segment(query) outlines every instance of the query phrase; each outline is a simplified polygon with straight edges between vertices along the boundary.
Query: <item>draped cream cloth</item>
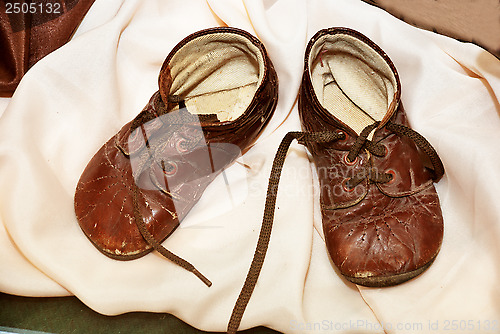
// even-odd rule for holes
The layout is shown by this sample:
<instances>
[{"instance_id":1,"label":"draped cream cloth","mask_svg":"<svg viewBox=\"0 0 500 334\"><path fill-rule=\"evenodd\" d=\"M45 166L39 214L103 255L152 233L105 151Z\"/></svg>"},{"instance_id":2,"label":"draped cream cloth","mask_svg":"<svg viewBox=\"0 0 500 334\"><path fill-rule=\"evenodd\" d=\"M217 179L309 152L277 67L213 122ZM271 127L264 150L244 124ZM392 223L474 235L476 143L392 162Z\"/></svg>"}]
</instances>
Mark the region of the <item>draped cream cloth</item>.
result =
<instances>
[{"instance_id":1,"label":"draped cream cloth","mask_svg":"<svg viewBox=\"0 0 500 334\"><path fill-rule=\"evenodd\" d=\"M362 288L345 281L331 264L323 240L315 177L305 148L293 143L281 177L275 220L269 250L257 285L244 316L240 329L263 325L287 333L433 333L465 329L468 333L500 332L500 290L497 282L500 272L500 203L497 198L500 187L500 61L480 48L412 27L359 0L207 0L97 0L70 42L37 63L23 79L11 100L0 100L0 291L27 296L55 296L74 295L95 311L109 315L132 311L169 312L199 329L223 332L249 268L260 229L268 177L276 148L287 131L300 129L296 100L302 74L304 50L309 38L321 28L340 26L356 29L375 41L395 63L402 81L402 100L413 128L424 136L435 146L446 168L446 175L437 185L445 221L445 233L441 252L428 271L410 282L391 288ZM259 37L266 47L279 75L279 102L274 117L255 146L227 170L229 190L220 178L210 185L201 200L164 246L192 263L214 283L209 289L195 277L154 252L136 260L123 262L106 258L90 243L79 228L73 209L73 196L79 176L94 153L127 122L140 112L157 88L157 78L161 64L172 47L191 32L221 24L241 28Z\"/></svg>"}]
</instances>

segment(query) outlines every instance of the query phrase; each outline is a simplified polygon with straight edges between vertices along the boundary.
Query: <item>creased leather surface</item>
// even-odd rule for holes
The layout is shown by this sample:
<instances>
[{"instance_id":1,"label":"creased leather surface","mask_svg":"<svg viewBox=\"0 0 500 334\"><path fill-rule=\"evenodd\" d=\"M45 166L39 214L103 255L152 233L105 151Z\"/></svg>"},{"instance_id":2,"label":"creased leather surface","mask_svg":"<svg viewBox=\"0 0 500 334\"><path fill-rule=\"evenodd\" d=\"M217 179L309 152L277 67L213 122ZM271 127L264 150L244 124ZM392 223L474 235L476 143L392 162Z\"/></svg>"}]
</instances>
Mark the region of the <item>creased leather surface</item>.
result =
<instances>
[{"instance_id":1,"label":"creased leather surface","mask_svg":"<svg viewBox=\"0 0 500 334\"><path fill-rule=\"evenodd\" d=\"M358 205L353 208L337 210L333 212L324 209L323 213L325 240L333 261L344 275L355 277L362 275L379 276L386 276L400 274L415 270L425 265L437 255L440 246L443 233L442 215L439 206L439 200L433 188L428 188L415 195L396 198L381 196L378 190L372 185L367 195Z\"/></svg>"},{"instance_id":2,"label":"creased leather surface","mask_svg":"<svg viewBox=\"0 0 500 334\"><path fill-rule=\"evenodd\" d=\"M392 58L400 74L405 111L413 129L425 136L438 151L446 167L446 176L436 185L446 226L441 252L431 267L416 279L395 287L380 289L358 287L346 281L331 262L325 244L314 171L303 146L292 143L281 178L271 242L259 281L246 311L241 329L264 325L286 333L321 333L317 326L324 325L329 333L443 333L446 320L473 321L473 333L492 333L483 326L488 319L492 325L500 313L498 278L500 271L500 205L498 200L500 156L495 154L500 144L500 121L498 103L500 92L499 60L477 47L408 26L381 10L360 1L347 0L209 1L187 0L128 0L122 3L96 0L73 39L32 67L0 118L0 217L5 230L0 231L0 290L10 293L36 295L73 294L94 310L108 315L139 310L171 313L202 330L223 331L252 259L261 222L269 170L278 145L287 131L300 130L296 101L302 76L305 45L315 32L325 27L342 26L356 29L371 38ZM227 170L229 190L222 177L216 177L176 231L162 245L196 265L215 284L210 288L153 252L135 261L117 261L102 255L84 236L74 215L73 198L79 177L94 154L128 122L135 117L158 87L158 73L167 54L182 38L201 29L225 24L246 29L263 41L280 79L278 108L255 145Z\"/></svg>"},{"instance_id":3,"label":"creased leather surface","mask_svg":"<svg viewBox=\"0 0 500 334\"><path fill-rule=\"evenodd\" d=\"M347 138L336 143L307 143L315 163L320 184L320 197L323 221L323 231L330 256L343 275L350 277L382 277L405 274L416 270L433 261L440 248L443 235L443 221L439 200L433 186L430 173L425 168L416 145L406 137L390 132L384 127L374 132L373 141L383 145L386 150L385 156L377 157L367 151L358 155L355 161L349 163L347 155L357 136L351 129L325 110L314 96L314 92L306 62L299 99L299 112L305 131L316 132L322 131L343 132ZM368 180L366 166L373 167L376 173L393 172L393 179L387 183L374 183ZM400 102L399 107L389 121L405 125L409 125ZM347 181L359 173L364 173L364 181L351 189L347 185ZM330 29L316 35L345 33L342 29ZM308 51L317 38L313 38L309 43L304 59L309 59ZM382 55L395 71L391 61L381 50L375 49ZM373 42L366 40L367 46L372 48ZM365 40L364 35L357 38Z\"/></svg>"},{"instance_id":4,"label":"creased leather surface","mask_svg":"<svg viewBox=\"0 0 500 334\"><path fill-rule=\"evenodd\" d=\"M153 248L144 240L136 225L134 211L133 192L138 191L139 213L152 236L160 243L170 235L200 198L207 186L254 142L271 117L276 106L278 86L275 70L262 45L256 38L239 30L227 28L218 28L194 33L182 40L168 55L160 71L159 82L161 89L153 95L144 110L132 121L128 123L96 153L81 176L75 194L75 212L81 228L96 247L108 257L127 260L142 256ZM242 35L258 47L264 62L264 77L247 109L235 121L206 121L183 108L173 111L174 103L165 103L168 99L172 78L170 74L171 59L181 46L204 35L214 33L229 33Z\"/></svg>"},{"instance_id":5,"label":"creased leather surface","mask_svg":"<svg viewBox=\"0 0 500 334\"><path fill-rule=\"evenodd\" d=\"M388 131L385 127L375 132L373 140L378 143L382 144L386 149L387 155L383 157L372 156L372 166L376 168L380 171L389 171L394 172L394 179L390 182L377 184L377 187L384 193L392 197L398 197L413 194L427 188L432 187L432 174L424 162L428 159L418 148L412 140L405 136L399 136ZM399 111L392 117L391 122L404 125L410 127L402 104L400 104Z\"/></svg>"}]
</instances>

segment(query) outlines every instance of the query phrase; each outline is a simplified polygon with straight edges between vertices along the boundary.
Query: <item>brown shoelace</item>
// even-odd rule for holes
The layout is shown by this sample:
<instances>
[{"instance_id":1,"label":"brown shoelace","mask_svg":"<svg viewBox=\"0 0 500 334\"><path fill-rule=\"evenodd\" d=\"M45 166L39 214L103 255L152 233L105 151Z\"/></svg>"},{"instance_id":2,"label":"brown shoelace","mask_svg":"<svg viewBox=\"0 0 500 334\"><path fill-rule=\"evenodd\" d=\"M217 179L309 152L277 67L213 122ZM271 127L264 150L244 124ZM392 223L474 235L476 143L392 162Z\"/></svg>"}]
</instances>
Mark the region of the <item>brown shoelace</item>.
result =
<instances>
[{"instance_id":1,"label":"brown shoelace","mask_svg":"<svg viewBox=\"0 0 500 334\"><path fill-rule=\"evenodd\" d=\"M244 284L234 307L227 329L227 333L233 334L237 332L244 312L252 294L258 279L268 247L272 229L276 201L279 182L283 165L291 142L296 138L299 143L304 144L309 141L316 142L330 142L345 138L345 135L332 132L319 132L315 133L303 132L289 132L284 137L278 149L274 159L268 185L262 225L258 241L252 262Z\"/></svg>"},{"instance_id":2,"label":"brown shoelace","mask_svg":"<svg viewBox=\"0 0 500 334\"><path fill-rule=\"evenodd\" d=\"M433 179L436 183L444 174L444 167L438 155L430 143L421 135L412 129L403 125L394 123L387 123L385 128L401 136L406 136L412 140L429 158L432 165ZM386 154L383 144L373 142L367 139L368 135L381 124L378 122L364 128L360 134L356 139L347 156L348 162L353 162L356 158L361 150L365 149L375 156L382 157ZM349 179L346 184L347 188L352 189L366 178L375 183L385 183L392 180L393 175L388 173L381 173L375 168L367 167Z\"/></svg>"},{"instance_id":3,"label":"brown shoelace","mask_svg":"<svg viewBox=\"0 0 500 334\"><path fill-rule=\"evenodd\" d=\"M205 284L209 287L212 285L211 281L209 280L202 274L190 263L171 252L161 245L147 229L142 216L139 210L139 203L138 199L139 193L138 187L134 182L133 200L134 212L134 216L136 224L141 234L145 240L151 247L158 252L167 259L179 266L192 273L196 276Z\"/></svg>"},{"instance_id":4,"label":"brown shoelace","mask_svg":"<svg viewBox=\"0 0 500 334\"><path fill-rule=\"evenodd\" d=\"M253 292L262 268L267 251L271 235L280 176L290 144L295 139L304 146L307 142L332 142L338 140L345 139L345 133L327 132L289 132L284 137L278 149L274 159L268 185L263 219L258 241L252 262L245 281L234 307L228 324L227 333L236 334L245 310ZM389 130L401 136L406 136L413 140L420 149L429 156L434 172L433 180L437 182L444 175L444 167L435 150L425 138L413 130L400 124L389 123L384 126ZM382 144L376 143L367 139L368 135L380 125L378 121L364 129L356 139L349 152L347 159L353 162L363 148L377 156L382 156L386 153ZM375 183L382 183L389 182L392 178L392 174L369 171L368 173L362 173L351 178L348 183L351 188L362 180L360 175Z\"/></svg>"},{"instance_id":5,"label":"brown shoelace","mask_svg":"<svg viewBox=\"0 0 500 334\"><path fill-rule=\"evenodd\" d=\"M203 283L209 287L213 284L190 263L168 250L160 244L148 230L139 209L139 203L140 189L134 181L133 190L133 206L135 222L139 231L144 239L150 246L164 257L172 262L197 276ZM180 125L201 121L199 115L193 115L188 112L183 101L179 99L179 101L175 100L179 105L179 112L175 113L169 114L170 118L168 120L169 128L164 134L167 138L169 133L174 133ZM160 117L157 113L148 113L143 115L139 118L133 121L131 127L131 131L140 127L142 134L144 140L148 158L146 160L150 162L155 160L154 157L156 148L150 145L149 139L143 126L145 123ZM167 195L174 196L160 186L157 187ZM165 163L162 159L161 164L164 173L166 170ZM167 110L161 110L163 114L167 114ZM163 184L167 184L166 179ZM154 183L159 185L159 182Z\"/></svg>"}]
</instances>

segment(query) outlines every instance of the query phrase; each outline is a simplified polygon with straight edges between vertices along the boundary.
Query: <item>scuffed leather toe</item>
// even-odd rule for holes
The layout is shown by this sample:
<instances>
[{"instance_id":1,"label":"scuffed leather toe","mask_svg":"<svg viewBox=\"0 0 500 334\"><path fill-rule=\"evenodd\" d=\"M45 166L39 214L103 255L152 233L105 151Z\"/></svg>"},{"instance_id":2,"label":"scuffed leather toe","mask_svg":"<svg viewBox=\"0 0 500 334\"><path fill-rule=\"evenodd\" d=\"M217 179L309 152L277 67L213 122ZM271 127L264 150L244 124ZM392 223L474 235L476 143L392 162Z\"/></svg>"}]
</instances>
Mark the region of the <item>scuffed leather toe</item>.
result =
<instances>
[{"instance_id":1,"label":"scuffed leather toe","mask_svg":"<svg viewBox=\"0 0 500 334\"><path fill-rule=\"evenodd\" d=\"M349 281L366 286L384 286L398 284L408 280L418 275L430 265L439 251L441 240L443 236L443 225L440 207L435 192L430 189L420 193L416 196L399 198L382 198L371 208L361 205L358 210L340 210L333 212L326 210L323 215L324 225L324 232L328 250L333 261L340 271ZM423 207L421 203L430 203Z\"/></svg>"},{"instance_id":2,"label":"scuffed leather toe","mask_svg":"<svg viewBox=\"0 0 500 334\"><path fill-rule=\"evenodd\" d=\"M114 259L129 260L140 257L155 249L163 252L160 245L178 226L201 197L205 189L220 173L253 145L272 117L277 104L278 84L277 75L263 45L257 38L242 30L228 27L217 27L196 32L188 36L175 46L167 56L159 73L158 88L142 111L102 146L89 162L82 174L75 192L74 203L75 213L81 229L99 251Z\"/></svg>"},{"instance_id":3,"label":"scuffed leather toe","mask_svg":"<svg viewBox=\"0 0 500 334\"><path fill-rule=\"evenodd\" d=\"M308 142L307 146L314 160L320 184L320 198L325 240L331 259L346 279L357 284L368 286L389 286L404 282L420 274L432 263L439 251L443 236L443 220L438 197L433 182L438 182L444 173L444 168L435 150L427 140L411 129L401 101L401 85L396 68L385 52L365 36L353 30L345 28L332 28L319 31L309 42L305 56L305 67L299 97L299 113L304 131L312 133L327 132L342 134L344 139L328 143Z\"/></svg>"}]
</instances>

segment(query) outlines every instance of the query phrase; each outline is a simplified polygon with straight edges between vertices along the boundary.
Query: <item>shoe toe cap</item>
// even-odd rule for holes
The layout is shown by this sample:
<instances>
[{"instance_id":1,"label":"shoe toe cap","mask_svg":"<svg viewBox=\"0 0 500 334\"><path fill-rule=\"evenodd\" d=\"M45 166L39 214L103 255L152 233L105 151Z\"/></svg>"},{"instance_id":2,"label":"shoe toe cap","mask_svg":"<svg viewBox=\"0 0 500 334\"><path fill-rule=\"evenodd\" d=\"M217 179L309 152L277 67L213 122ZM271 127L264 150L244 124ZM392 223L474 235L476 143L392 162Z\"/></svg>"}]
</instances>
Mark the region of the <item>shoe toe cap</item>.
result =
<instances>
[{"instance_id":1,"label":"shoe toe cap","mask_svg":"<svg viewBox=\"0 0 500 334\"><path fill-rule=\"evenodd\" d=\"M82 174L75 193L74 204L76 217L81 228L85 234L96 247L107 256L123 260L130 260L144 255L152 249L141 235L136 225L135 219L133 198L134 188L134 181L129 160L114 146L114 139L110 139L96 154ZM178 224L173 204L162 192L155 190L141 190L138 196L140 213L148 230L161 242Z\"/></svg>"},{"instance_id":2,"label":"shoe toe cap","mask_svg":"<svg viewBox=\"0 0 500 334\"><path fill-rule=\"evenodd\" d=\"M417 275L431 263L439 251L443 234L443 224L441 216L432 214L434 208L423 205L396 211L385 211L380 214L357 218L352 220L342 219L326 224L325 233L327 246L332 260L346 278L359 284L381 286L397 284L399 280L405 281Z\"/></svg>"}]
</instances>

